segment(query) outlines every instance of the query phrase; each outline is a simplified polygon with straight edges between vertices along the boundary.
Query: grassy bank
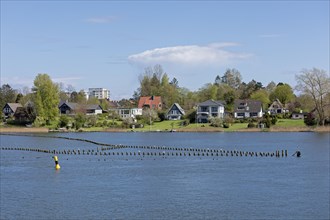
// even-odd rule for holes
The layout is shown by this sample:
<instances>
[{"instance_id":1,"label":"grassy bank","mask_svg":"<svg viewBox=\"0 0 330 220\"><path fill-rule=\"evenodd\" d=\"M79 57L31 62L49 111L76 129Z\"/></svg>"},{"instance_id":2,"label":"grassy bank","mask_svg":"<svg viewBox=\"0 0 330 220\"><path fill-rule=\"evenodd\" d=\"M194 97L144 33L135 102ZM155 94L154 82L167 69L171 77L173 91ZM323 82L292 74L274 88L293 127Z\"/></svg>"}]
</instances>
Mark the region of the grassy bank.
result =
<instances>
[{"instance_id":1,"label":"grassy bank","mask_svg":"<svg viewBox=\"0 0 330 220\"><path fill-rule=\"evenodd\" d=\"M129 129L100 127L82 128L81 131L88 132L128 132L132 131L139 132L168 132L172 130L179 132L330 132L330 126L324 127L309 127L304 124L303 120L280 119L275 125L268 129L251 128L247 128L248 123L236 123L232 124L229 128L223 128L213 127L208 124L190 124L187 126L181 126L181 121L169 121L155 122L152 126L147 125L143 128ZM10 127L0 127L0 132L40 132L48 132L49 128L35 128L17 127L14 126Z\"/></svg>"}]
</instances>

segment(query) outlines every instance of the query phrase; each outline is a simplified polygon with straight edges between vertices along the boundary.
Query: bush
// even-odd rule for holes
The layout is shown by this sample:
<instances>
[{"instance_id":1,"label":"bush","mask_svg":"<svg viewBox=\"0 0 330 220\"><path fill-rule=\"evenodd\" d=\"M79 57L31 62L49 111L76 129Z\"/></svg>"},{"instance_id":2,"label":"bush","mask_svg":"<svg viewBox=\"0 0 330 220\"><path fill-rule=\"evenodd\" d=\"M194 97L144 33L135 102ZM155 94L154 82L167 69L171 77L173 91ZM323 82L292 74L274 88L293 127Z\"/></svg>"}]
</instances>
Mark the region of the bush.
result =
<instances>
[{"instance_id":1,"label":"bush","mask_svg":"<svg viewBox=\"0 0 330 220\"><path fill-rule=\"evenodd\" d=\"M210 121L211 122L210 126L217 127L222 127L223 123L222 119L220 118L211 118Z\"/></svg>"},{"instance_id":2,"label":"bush","mask_svg":"<svg viewBox=\"0 0 330 220\"><path fill-rule=\"evenodd\" d=\"M308 126L314 126L318 124L316 123L318 123L316 118L314 114L310 113L308 114L307 115L304 120L304 123Z\"/></svg>"},{"instance_id":3,"label":"bush","mask_svg":"<svg viewBox=\"0 0 330 220\"><path fill-rule=\"evenodd\" d=\"M188 126L190 123L189 119L187 119L183 120L180 124L180 126Z\"/></svg>"},{"instance_id":4,"label":"bush","mask_svg":"<svg viewBox=\"0 0 330 220\"><path fill-rule=\"evenodd\" d=\"M43 117L37 116L34 122L33 121L33 126L36 127L40 127L45 125L46 123L45 124L45 119Z\"/></svg>"},{"instance_id":5,"label":"bush","mask_svg":"<svg viewBox=\"0 0 330 220\"><path fill-rule=\"evenodd\" d=\"M97 122L97 116L93 115L91 117L90 115L87 119L87 124L88 126L92 126L92 127L96 126Z\"/></svg>"},{"instance_id":6,"label":"bush","mask_svg":"<svg viewBox=\"0 0 330 220\"><path fill-rule=\"evenodd\" d=\"M160 121L164 121L166 118L166 113L163 111L158 111L157 114L158 112L158 117Z\"/></svg>"},{"instance_id":7,"label":"bush","mask_svg":"<svg viewBox=\"0 0 330 220\"><path fill-rule=\"evenodd\" d=\"M255 128L256 126L257 125L252 122L251 122L249 123L248 123L247 127L250 128Z\"/></svg>"},{"instance_id":8,"label":"bush","mask_svg":"<svg viewBox=\"0 0 330 220\"><path fill-rule=\"evenodd\" d=\"M86 120L86 116L80 113L78 113L75 117L75 121L74 126L75 124L75 129L78 130L85 124Z\"/></svg>"},{"instance_id":9,"label":"bush","mask_svg":"<svg viewBox=\"0 0 330 220\"><path fill-rule=\"evenodd\" d=\"M67 125L68 125L70 120L68 116L65 115L61 115L59 119L59 123L58 124L60 128L67 127Z\"/></svg>"},{"instance_id":10,"label":"bush","mask_svg":"<svg viewBox=\"0 0 330 220\"><path fill-rule=\"evenodd\" d=\"M196 121L196 111L197 110L193 109L189 111L188 111L184 117L184 119L190 120L188 121L191 123L197 122Z\"/></svg>"},{"instance_id":11,"label":"bush","mask_svg":"<svg viewBox=\"0 0 330 220\"><path fill-rule=\"evenodd\" d=\"M271 124L274 125L277 123L277 118L275 114L273 117L272 115Z\"/></svg>"},{"instance_id":12,"label":"bush","mask_svg":"<svg viewBox=\"0 0 330 220\"><path fill-rule=\"evenodd\" d=\"M225 123L223 123L223 128L229 128L229 124Z\"/></svg>"}]
</instances>

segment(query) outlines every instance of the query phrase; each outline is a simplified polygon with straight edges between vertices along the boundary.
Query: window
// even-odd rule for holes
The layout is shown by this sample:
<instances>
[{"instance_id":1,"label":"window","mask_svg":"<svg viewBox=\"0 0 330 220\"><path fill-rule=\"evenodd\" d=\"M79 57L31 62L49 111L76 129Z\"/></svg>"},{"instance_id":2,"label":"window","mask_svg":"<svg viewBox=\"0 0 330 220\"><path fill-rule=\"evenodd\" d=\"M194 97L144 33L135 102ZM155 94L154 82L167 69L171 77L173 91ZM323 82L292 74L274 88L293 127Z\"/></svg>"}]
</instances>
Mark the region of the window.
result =
<instances>
[{"instance_id":1,"label":"window","mask_svg":"<svg viewBox=\"0 0 330 220\"><path fill-rule=\"evenodd\" d=\"M251 112L253 113L250 113L250 117L257 117L258 115L259 114L255 112Z\"/></svg>"},{"instance_id":2,"label":"window","mask_svg":"<svg viewBox=\"0 0 330 220\"><path fill-rule=\"evenodd\" d=\"M213 112L217 112L218 111L218 107L212 107L211 110Z\"/></svg>"},{"instance_id":3,"label":"window","mask_svg":"<svg viewBox=\"0 0 330 220\"><path fill-rule=\"evenodd\" d=\"M208 107L202 106L200 108L202 113L203 112L207 112L208 111Z\"/></svg>"},{"instance_id":4,"label":"window","mask_svg":"<svg viewBox=\"0 0 330 220\"><path fill-rule=\"evenodd\" d=\"M237 116L240 117L244 117L245 115L245 113L237 113Z\"/></svg>"}]
</instances>

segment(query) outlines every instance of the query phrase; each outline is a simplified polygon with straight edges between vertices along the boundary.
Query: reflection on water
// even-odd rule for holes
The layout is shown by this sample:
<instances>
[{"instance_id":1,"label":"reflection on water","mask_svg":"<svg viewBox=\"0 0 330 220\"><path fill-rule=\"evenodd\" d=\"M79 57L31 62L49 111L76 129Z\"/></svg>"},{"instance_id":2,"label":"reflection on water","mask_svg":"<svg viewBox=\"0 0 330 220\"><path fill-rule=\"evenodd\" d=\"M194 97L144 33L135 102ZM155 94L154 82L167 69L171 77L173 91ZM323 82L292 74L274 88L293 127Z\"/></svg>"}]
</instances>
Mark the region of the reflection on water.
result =
<instances>
[{"instance_id":1,"label":"reflection on water","mask_svg":"<svg viewBox=\"0 0 330 220\"><path fill-rule=\"evenodd\" d=\"M60 170L56 171L54 161L51 154L19 151L1 151L0 178L1 176L1 219L139 219L314 219L329 219L329 133L318 133L67 133L63 134L44 134L88 139L99 142L111 144L211 148L216 149L255 151L272 151L286 149L290 152L288 158L243 157L156 157L70 155L59 155ZM61 139L5 136L1 135L1 147L37 147L45 149L95 149L98 147L90 143L65 140ZM297 149L303 153L301 158L290 157Z\"/></svg>"}]
</instances>

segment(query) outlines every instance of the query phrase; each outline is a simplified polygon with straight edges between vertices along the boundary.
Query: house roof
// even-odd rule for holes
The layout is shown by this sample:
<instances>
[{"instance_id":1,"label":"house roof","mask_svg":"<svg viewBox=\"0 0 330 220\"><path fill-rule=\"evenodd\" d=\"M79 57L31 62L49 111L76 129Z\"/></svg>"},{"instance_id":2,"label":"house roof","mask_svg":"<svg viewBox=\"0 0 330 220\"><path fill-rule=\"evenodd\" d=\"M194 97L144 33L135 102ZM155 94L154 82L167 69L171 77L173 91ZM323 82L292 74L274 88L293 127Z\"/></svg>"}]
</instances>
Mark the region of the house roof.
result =
<instances>
[{"instance_id":1,"label":"house roof","mask_svg":"<svg viewBox=\"0 0 330 220\"><path fill-rule=\"evenodd\" d=\"M4 107L7 105L11 108L13 112L16 112L16 110L18 107L22 107L23 106L19 103L6 103L6 105Z\"/></svg>"},{"instance_id":2,"label":"house roof","mask_svg":"<svg viewBox=\"0 0 330 220\"><path fill-rule=\"evenodd\" d=\"M160 96L143 96L145 97L140 97L138 105L138 108L143 108L144 106L148 106L152 107L152 105L155 105L158 109L158 105L162 103L161 98Z\"/></svg>"},{"instance_id":3,"label":"house roof","mask_svg":"<svg viewBox=\"0 0 330 220\"><path fill-rule=\"evenodd\" d=\"M177 103L174 103L168 111L167 114L172 110L174 106L177 107L177 108L183 116L185 113L185 112L181 106Z\"/></svg>"},{"instance_id":4,"label":"house roof","mask_svg":"<svg viewBox=\"0 0 330 220\"><path fill-rule=\"evenodd\" d=\"M262 109L262 103L261 101L253 100L235 100L234 102L234 106L235 112L260 112ZM244 106L249 107L248 109L244 108L245 109L238 109L239 106Z\"/></svg>"},{"instance_id":5,"label":"house roof","mask_svg":"<svg viewBox=\"0 0 330 220\"><path fill-rule=\"evenodd\" d=\"M273 102L270 106L269 109L272 109L273 108L277 109L282 108L280 109L284 108L283 104L278 100L280 99L277 99L274 101Z\"/></svg>"},{"instance_id":6,"label":"house roof","mask_svg":"<svg viewBox=\"0 0 330 220\"><path fill-rule=\"evenodd\" d=\"M121 106L118 101L108 101L109 107L110 109L115 108L120 108Z\"/></svg>"},{"instance_id":7,"label":"house roof","mask_svg":"<svg viewBox=\"0 0 330 220\"><path fill-rule=\"evenodd\" d=\"M61 108L64 104L66 105L72 110L78 110L80 108L88 110L92 110L101 109L103 108L99 105L95 104L86 104L86 105L70 102L62 102L62 104L58 107Z\"/></svg>"},{"instance_id":8,"label":"house roof","mask_svg":"<svg viewBox=\"0 0 330 220\"><path fill-rule=\"evenodd\" d=\"M226 103L222 101L208 100L204 102L198 104L198 106L224 106L225 104Z\"/></svg>"}]
</instances>

